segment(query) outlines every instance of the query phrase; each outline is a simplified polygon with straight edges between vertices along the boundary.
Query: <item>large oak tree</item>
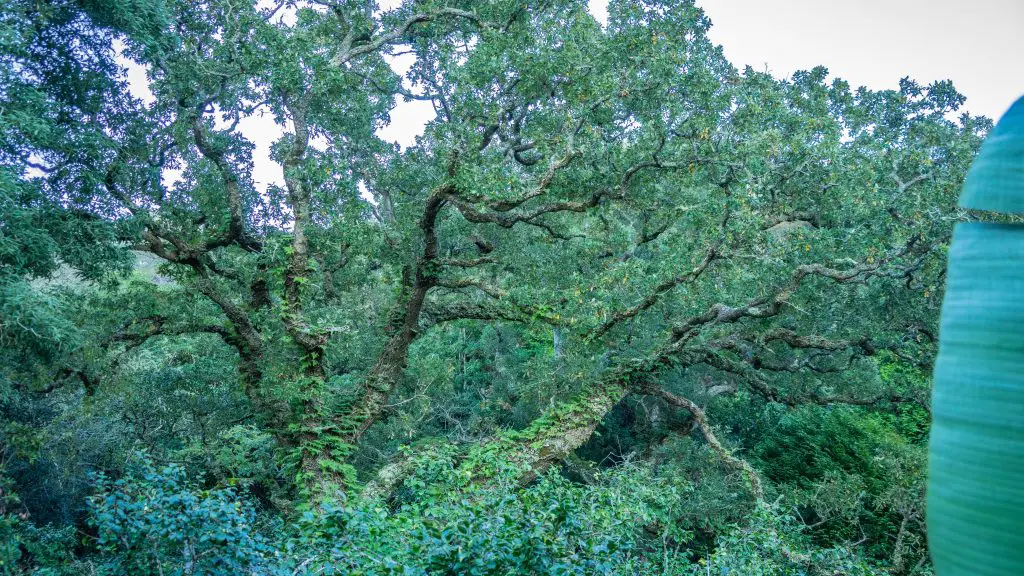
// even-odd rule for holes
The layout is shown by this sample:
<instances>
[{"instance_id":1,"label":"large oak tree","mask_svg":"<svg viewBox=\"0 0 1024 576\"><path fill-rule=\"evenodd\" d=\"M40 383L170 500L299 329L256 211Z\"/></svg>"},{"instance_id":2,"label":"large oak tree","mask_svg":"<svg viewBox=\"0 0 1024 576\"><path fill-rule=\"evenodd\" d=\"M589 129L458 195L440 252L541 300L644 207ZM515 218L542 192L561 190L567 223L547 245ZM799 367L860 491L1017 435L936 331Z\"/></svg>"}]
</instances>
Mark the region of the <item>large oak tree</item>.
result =
<instances>
[{"instance_id":1,"label":"large oak tree","mask_svg":"<svg viewBox=\"0 0 1024 576\"><path fill-rule=\"evenodd\" d=\"M820 67L782 80L752 69L736 70L706 36L710 22L690 0L611 1L607 25L597 23L582 0L415 0L385 12L356 0L260 3L237 0L90 2L14 2L3 14L0 84L0 171L4 220L0 248L3 336L56 357L49 387L81 382L90 396L115 379L124 360L153 338L216 338L211 348L236 360L232 374L253 422L269 434L292 469L300 498L317 502L351 494L377 470L354 467L366 443L383 446L392 419L424 392L422 368L435 356L459 357L450 337L469 326L503 326L551 343L546 353L505 357L523 395L536 396L530 425L473 436L464 452L500 449L527 482L586 443L607 414L629 395L652 396L688 413L724 463L744 474L756 499L763 495L761 475L720 440L701 404L720 394L789 408L806 404L927 405L927 389L897 389L881 381L873 358L882 352L919 369L930 365L948 241L961 179L989 123L957 112L964 99L945 81L926 86L904 79L896 91L855 90ZM91 280L110 279L142 252L156 257L169 281L132 286L76 350L59 349L59 325L32 328L33 311L12 304L32 276L48 276L61 261ZM436 114L413 146L402 149L377 136L396 103L430 101ZM281 128L272 150L282 185L257 186L252 177L254 145L238 126L264 114ZM112 46L147 69L151 103L133 98ZM369 484L373 494L391 490L404 477L398 460ZM411 55L412 67L400 77L388 62L396 55ZM468 470L483 482L489 471Z\"/></svg>"}]
</instances>

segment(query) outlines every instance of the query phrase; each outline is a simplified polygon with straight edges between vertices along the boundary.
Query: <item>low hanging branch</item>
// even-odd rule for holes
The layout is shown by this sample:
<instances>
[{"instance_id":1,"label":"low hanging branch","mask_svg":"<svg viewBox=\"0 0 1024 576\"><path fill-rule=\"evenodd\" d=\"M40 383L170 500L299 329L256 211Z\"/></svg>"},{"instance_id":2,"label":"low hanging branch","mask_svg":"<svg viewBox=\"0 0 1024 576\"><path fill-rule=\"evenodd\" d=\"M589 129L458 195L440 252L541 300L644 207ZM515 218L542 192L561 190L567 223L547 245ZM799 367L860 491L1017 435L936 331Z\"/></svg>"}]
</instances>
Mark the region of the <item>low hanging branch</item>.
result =
<instances>
[{"instance_id":1,"label":"low hanging branch","mask_svg":"<svg viewBox=\"0 0 1024 576\"><path fill-rule=\"evenodd\" d=\"M752 494L759 503L764 500L763 484L759 474L748 462L734 455L724 447L713 431L709 423L705 412L691 400L674 394L660 387L652 385L643 388L644 393L661 398L672 405L690 412L708 443L715 452L727 466L742 473L748 482Z\"/></svg>"},{"instance_id":2,"label":"low hanging branch","mask_svg":"<svg viewBox=\"0 0 1024 576\"><path fill-rule=\"evenodd\" d=\"M712 351L705 351L704 356L698 361L718 370L735 375L754 393L768 401L794 407L804 404L813 404L824 405L843 404L857 406L873 406L885 403L894 404L917 404L930 413L930 407L925 397L911 394L891 393L882 393L865 396L854 396L839 394L825 394L815 391L800 393L786 393L774 387L765 379L760 370L773 370L769 367L753 368L749 363L730 360Z\"/></svg>"},{"instance_id":3,"label":"low hanging branch","mask_svg":"<svg viewBox=\"0 0 1024 576\"><path fill-rule=\"evenodd\" d=\"M690 317L672 328L672 341L675 348L680 349L710 326L734 323L747 318L764 319L778 316L807 278L814 276L830 279L838 284L862 283L873 277L901 277L923 265L924 254L909 264L898 264L899 259L913 252L917 241L916 237L901 247L876 260L870 258L868 262L859 263L847 269L838 269L819 264L804 264L797 266L788 280L768 296L757 297L740 306L735 307L720 303L713 304L702 314Z\"/></svg>"}]
</instances>

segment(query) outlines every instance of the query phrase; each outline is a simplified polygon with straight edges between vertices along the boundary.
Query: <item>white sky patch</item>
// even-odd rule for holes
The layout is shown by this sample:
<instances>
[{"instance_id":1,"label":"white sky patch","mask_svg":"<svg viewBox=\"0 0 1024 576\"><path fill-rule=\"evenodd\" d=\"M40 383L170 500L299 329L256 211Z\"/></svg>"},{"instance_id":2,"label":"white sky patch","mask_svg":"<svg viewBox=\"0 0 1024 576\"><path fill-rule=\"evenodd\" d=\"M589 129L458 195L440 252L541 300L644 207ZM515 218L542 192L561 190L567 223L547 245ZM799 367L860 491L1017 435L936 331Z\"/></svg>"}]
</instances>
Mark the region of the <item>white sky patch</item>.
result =
<instances>
[{"instance_id":1,"label":"white sky patch","mask_svg":"<svg viewBox=\"0 0 1024 576\"><path fill-rule=\"evenodd\" d=\"M400 97L398 102L390 113L391 123L381 127L376 131L376 135L383 140L397 143L403 150L415 144L416 138L424 133L426 125L436 117L432 102L419 100L404 102Z\"/></svg>"},{"instance_id":2,"label":"white sky patch","mask_svg":"<svg viewBox=\"0 0 1024 576\"><path fill-rule=\"evenodd\" d=\"M848 80L855 88L862 85L876 90L897 88L900 77L909 76L924 85L937 80L952 80L956 88L967 97L965 108L973 114L997 119L1024 91L1024 35L1019 31L1024 23L1024 3L1020 0L871 0L846 1L836 0L697 0L713 22L709 37L723 46L726 55L738 68L748 64L759 71L766 68L777 77L788 77L795 71L825 65L833 76Z\"/></svg>"},{"instance_id":3,"label":"white sky patch","mask_svg":"<svg viewBox=\"0 0 1024 576\"><path fill-rule=\"evenodd\" d=\"M607 27L608 17L608 0L589 0L588 7L590 13L603 27Z\"/></svg>"},{"instance_id":4,"label":"white sky patch","mask_svg":"<svg viewBox=\"0 0 1024 576\"><path fill-rule=\"evenodd\" d=\"M325 152L329 148L330 144L330 140L325 135L321 134L316 134L310 138L309 142L309 146L314 149L320 152Z\"/></svg>"},{"instance_id":5,"label":"white sky patch","mask_svg":"<svg viewBox=\"0 0 1024 576\"><path fill-rule=\"evenodd\" d=\"M284 187L283 169L280 164L271 159L271 145L283 136L283 128L276 123L272 113L263 106L255 114L242 118L235 130L255 145L252 155L253 166L251 174L254 187L259 193L264 193L270 184Z\"/></svg>"},{"instance_id":6,"label":"white sky patch","mask_svg":"<svg viewBox=\"0 0 1024 576\"><path fill-rule=\"evenodd\" d=\"M376 135L383 140L397 143L403 150L415 144L416 138L424 133L426 125L436 117L433 105L428 101L415 100L406 102L404 98L399 96L396 100L396 104L389 113L391 119L390 123L381 127L376 131ZM385 60L395 73L401 77L403 85L407 90L416 93L420 91L414 88L406 78L408 72L415 63L415 54L401 54L396 56L385 56ZM390 2L385 1L380 3L380 8L384 10L394 8L385 4L398 4L397 0ZM396 51L400 52L409 47L398 47Z\"/></svg>"},{"instance_id":7,"label":"white sky patch","mask_svg":"<svg viewBox=\"0 0 1024 576\"><path fill-rule=\"evenodd\" d=\"M112 43L117 63L124 68L130 94L141 101L148 106L155 102L155 97L149 86L148 71L148 67L141 64L131 59L124 55L125 45L123 41L119 39L115 39Z\"/></svg>"},{"instance_id":8,"label":"white sky patch","mask_svg":"<svg viewBox=\"0 0 1024 576\"><path fill-rule=\"evenodd\" d=\"M164 168L161 172L161 183L165 188L170 189L183 179L183 168Z\"/></svg>"},{"instance_id":9,"label":"white sky patch","mask_svg":"<svg viewBox=\"0 0 1024 576\"><path fill-rule=\"evenodd\" d=\"M46 176L46 172L34 166L29 165L25 167L24 172L25 177L30 178L40 178ZM34 153L29 155L28 160L32 163L37 165L44 166L48 169L52 168L42 157Z\"/></svg>"},{"instance_id":10,"label":"white sky patch","mask_svg":"<svg viewBox=\"0 0 1024 576\"><path fill-rule=\"evenodd\" d=\"M258 0L255 5L257 10L268 11L277 8L277 11L269 21L276 24L283 24L289 27L294 26L297 20L296 17L297 7L291 3L286 3L278 8L279 4L279 0Z\"/></svg>"},{"instance_id":11,"label":"white sky patch","mask_svg":"<svg viewBox=\"0 0 1024 576\"><path fill-rule=\"evenodd\" d=\"M357 181L356 186L360 197L367 202L376 207L378 203L376 199L367 187L364 181L360 180L361 181Z\"/></svg>"}]
</instances>

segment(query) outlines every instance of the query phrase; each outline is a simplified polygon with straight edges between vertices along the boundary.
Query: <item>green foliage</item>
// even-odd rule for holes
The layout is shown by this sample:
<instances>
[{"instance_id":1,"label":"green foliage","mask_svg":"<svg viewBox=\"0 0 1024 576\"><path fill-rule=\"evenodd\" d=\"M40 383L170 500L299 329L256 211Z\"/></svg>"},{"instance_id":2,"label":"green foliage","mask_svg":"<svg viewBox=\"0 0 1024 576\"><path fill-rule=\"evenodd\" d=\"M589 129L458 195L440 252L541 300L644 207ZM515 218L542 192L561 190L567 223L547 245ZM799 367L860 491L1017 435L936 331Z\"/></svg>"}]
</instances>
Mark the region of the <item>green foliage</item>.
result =
<instances>
[{"instance_id":1,"label":"green foliage","mask_svg":"<svg viewBox=\"0 0 1024 576\"><path fill-rule=\"evenodd\" d=\"M548 475L524 491L479 487L453 492L450 481L458 481L458 469L440 461L407 482L406 503L392 512L377 502L365 502L352 507L327 510L324 515L307 514L299 524L299 534L286 544L293 559L316 558L302 573L357 574L574 574L641 574L665 553L675 556L687 537L671 527L673 511L680 506L686 493L638 470L618 470L591 486L577 486L556 475ZM448 486L447 490L425 489L427 483ZM681 555L675 561L686 563Z\"/></svg>"},{"instance_id":2,"label":"green foliage","mask_svg":"<svg viewBox=\"0 0 1024 576\"><path fill-rule=\"evenodd\" d=\"M271 435L250 425L236 425L222 432L219 437L219 449L215 452L216 465L223 470L222 474L228 484L249 487L255 484L268 484L272 482L275 465L275 441Z\"/></svg>"},{"instance_id":3,"label":"green foliage","mask_svg":"<svg viewBox=\"0 0 1024 576\"><path fill-rule=\"evenodd\" d=\"M229 573L236 569L271 574L587 574L703 574L708 570L724 574L884 574L843 548L816 549L793 520L763 505L739 526L731 526L722 534L712 555L693 562L686 550L692 534L678 528L679 515L685 511L691 490L679 488L678 482L630 465L599 475L591 485L578 485L551 473L524 490L510 490L483 486L450 487L459 470L437 452L405 483L409 490L400 506L391 509L381 501L364 501L307 511L282 531L274 525L263 526L268 536L258 535L250 507L229 490L196 491L183 480L180 469L171 467L158 472L144 464L139 475L117 482L101 481L102 491L93 499L91 523L97 527L100 549L117 555L95 566L98 570L132 574ZM448 486L447 490L425 489L432 484Z\"/></svg>"},{"instance_id":4,"label":"green foliage","mask_svg":"<svg viewBox=\"0 0 1024 576\"><path fill-rule=\"evenodd\" d=\"M270 548L254 527L255 513L232 489L201 490L189 485L183 470L173 465L158 469L144 457L126 477L113 481L100 475L98 479L99 492L90 501L90 523L97 532L96 547L111 559L103 566L109 573L149 575L166 574L237 574L259 569L267 564Z\"/></svg>"},{"instance_id":5,"label":"green foliage","mask_svg":"<svg viewBox=\"0 0 1024 576\"><path fill-rule=\"evenodd\" d=\"M721 538L717 549L709 558L701 560L692 573L696 576L703 573L728 575L773 576L831 576L837 574L853 576L880 576L887 573L872 566L841 548L829 549L817 549L799 533L799 525L791 518L762 506L744 527L737 527Z\"/></svg>"},{"instance_id":6,"label":"green foliage","mask_svg":"<svg viewBox=\"0 0 1024 576\"><path fill-rule=\"evenodd\" d=\"M371 11L369 2L7 1L0 9L0 545L7 570L44 573L469 574L543 573L668 574L874 574L868 563L900 576L928 571L922 524L923 439L929 432L928 392L950 232L959 218L954 195L991 122L957 112L964 100L948 81L923 85L907 78L889 90L858 88L818 67L783 78L731 65L708 36L711 23L693 0L611 0L605 26L593 19L584 0L406 0L391 10ZM396 147L379 133L403 99L431 105L436 112L412 146ZM755 473L763 476L768 507L745 486Z\"/></svg>"},{"instance_id":7,"label":"green foliage","mask_svg":"<svg viewBox=\"0 0 1024 576\"><path fill-rule=\"evenodd\" d=\"M776 481L796 484L805 488L816 484L832 473L842 473L869 478L877 477L876 449L887 442L886 435L891 433L860 411L839 407L828 409L809 407L786 415L778 422L778 427L755 448L752 455L761 463L761 468ZM833 442L837 438L843 438L844 442Z\"/></svg>"},{"instance_id":8,"label":"green foliage","mask_svg":"<svg viewBox=\"0 0 1024 576\"><path fill-rule=\"evenodd\" d=\"M925 450L897 434L889 425L890 418L858 410L837 408L829 409L807 408L783 416L771 433L754 448L752 455L768 476L777 482L798 515L814 527L809 533L819 543L854 541L865 536L873 543L865 550L877 558L900 563L899 570L910 558L915 561L924 555L924 512L922 500L924 491Z\"/></svg>"}]
</instances>

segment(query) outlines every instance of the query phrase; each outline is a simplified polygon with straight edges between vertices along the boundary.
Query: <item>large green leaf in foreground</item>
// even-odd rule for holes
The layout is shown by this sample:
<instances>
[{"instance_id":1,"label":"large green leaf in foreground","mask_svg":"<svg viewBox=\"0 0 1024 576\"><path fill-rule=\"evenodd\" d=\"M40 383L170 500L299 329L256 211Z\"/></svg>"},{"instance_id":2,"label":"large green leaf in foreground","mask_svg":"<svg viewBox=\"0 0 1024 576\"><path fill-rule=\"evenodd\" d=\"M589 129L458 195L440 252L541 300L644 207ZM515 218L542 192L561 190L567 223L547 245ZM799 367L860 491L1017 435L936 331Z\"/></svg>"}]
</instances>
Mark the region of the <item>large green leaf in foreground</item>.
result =
<instances>
[{"instance_id":1,"label":"large green leaf in foreground","mask_svg":"<svg viewBox=\"0 0 1024 576\"><path fill-rule=\"evenodd\" d=\"M1016 101L987 138L966 179L960 198L960 205L967 208L1004 213L1024 213L1024 96Z\"/></svg>"},{"instance_id":2,"label":"large green leaf in foreground","mask_svg":"<svg viewBox=\"0 0 1024 576\"><path fill-rule=\"evenodd\" d=\"M928 537L938 576L1024 574L1024 224L967 223L958 225L950 251L947 288L940 331L940 350L935 369L928 502ZM1024 212L1024 99L1015 104L993 132L967 179L961 204L973 208L1003 212Z\"/></svg>"}]
</instances>

